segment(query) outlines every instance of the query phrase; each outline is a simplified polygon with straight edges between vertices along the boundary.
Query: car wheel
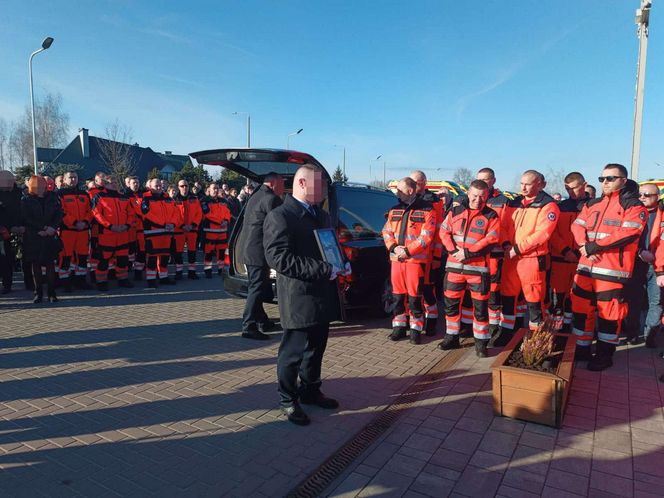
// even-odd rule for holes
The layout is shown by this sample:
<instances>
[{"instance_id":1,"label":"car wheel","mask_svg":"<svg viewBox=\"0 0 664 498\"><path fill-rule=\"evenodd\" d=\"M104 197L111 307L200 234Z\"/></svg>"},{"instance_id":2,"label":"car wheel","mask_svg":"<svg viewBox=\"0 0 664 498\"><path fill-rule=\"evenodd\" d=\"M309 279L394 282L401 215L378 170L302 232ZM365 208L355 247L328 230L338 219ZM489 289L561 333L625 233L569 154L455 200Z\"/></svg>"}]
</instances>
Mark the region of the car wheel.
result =
<instances>
[{"instance_id":1,"label":"car wheel","mask_svg":"<svg viewBox=\"0 0 664 498\"><path fill-rule=\"evenodd\" d=\"M393 293L392 288L391 279L387 278L384 283L381 291L379 305L379 310L382 316L387 316L392 315L396 304Z\"/></svg>"}]
</instances>

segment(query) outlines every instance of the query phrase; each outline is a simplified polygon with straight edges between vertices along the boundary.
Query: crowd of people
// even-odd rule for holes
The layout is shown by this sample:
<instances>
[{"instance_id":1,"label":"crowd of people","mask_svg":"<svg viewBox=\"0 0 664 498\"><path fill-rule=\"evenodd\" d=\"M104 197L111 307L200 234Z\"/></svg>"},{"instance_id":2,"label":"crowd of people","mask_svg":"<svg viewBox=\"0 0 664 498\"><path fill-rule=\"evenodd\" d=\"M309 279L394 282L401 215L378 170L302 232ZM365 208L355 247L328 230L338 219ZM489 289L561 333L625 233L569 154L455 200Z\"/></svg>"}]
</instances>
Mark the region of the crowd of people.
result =
<instances>
[{"instance_id":1,"label":"crowd of people","mask_svg":"<svg viewBox=\"0 0 664 498\"><path fill-rule=\"evenodd\" d=\"M205 189L200 182L190 183L182 179L171 185L166 180L154 178L141 185L137 176L128 176L122 185L103 172L99 172L81 189L76 171L69 171L55 178L33 175L22 185L17 184L11 171L0 171L0 267L3 295L11 292L16 256L20 254L26 287L34 292L34 303L44 301L43 286L47 286L46 299L51 302L57 302L56 288L61 286L66 293L74 289L90 289L94 284L99 291L108 291L110 279L115 279L119 287L134 287L134 282L145 279L148 287L174 284L183 277L186 265L187 278L197 280L197 250L203 251L203 267L206 278L212 278L213 270L221 275L231 226L254 189L250 184L240 190L212 182Z\"/></svg>"},{"instance_id":2,"label":"crowd of people","mask_svg":"<svg viewBox=\"0 0 664 498\"><path fill-rule=\"evenodd\" d=\"M588 361L589 370L599 371L611 367L613 355L623 332L630 343L635 344L645 335L646 346L655 348L655 337L662 324L662 289L664 285L664 207L657 184L647 182L640 185L629 179L626 168L619 164L607 164L599 178L603 194L599 198L580 172L569 173L564 180L568 198L557 200L545 192L545 176L534 170L525 171L520 179L521 194L511 200L494 187L497 178L491 168L481 169L465 194L453 199L446 189L435 193L426 190L426 176L419 170L398 182L399 203L390 211L382 234L391 259L391 278L396 303L390 337L394 341L408 337L411 343L420 344L421 334L434 335L438 311L436 303L442 297L446 322L445 336L439 346L443 351L460 347L459 335L464 323L472 324L476 355L486 357L488 347L507 345L521 320L533 331L549 316L560 317L560 328L576 336L576 359ZM590 348L596 339L594 353Z\"/></svg>"}]
</instances>

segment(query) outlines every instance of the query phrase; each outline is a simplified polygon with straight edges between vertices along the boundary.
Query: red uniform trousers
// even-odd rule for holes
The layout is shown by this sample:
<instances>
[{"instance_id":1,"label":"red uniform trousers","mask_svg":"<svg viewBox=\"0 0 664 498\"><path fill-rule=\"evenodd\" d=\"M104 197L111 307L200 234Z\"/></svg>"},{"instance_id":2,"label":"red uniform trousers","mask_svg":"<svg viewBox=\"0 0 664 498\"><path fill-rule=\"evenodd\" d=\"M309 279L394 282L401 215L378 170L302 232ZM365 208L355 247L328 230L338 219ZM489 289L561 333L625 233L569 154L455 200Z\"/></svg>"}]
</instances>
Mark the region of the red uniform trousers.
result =
<instances>
[{"instance_id":1,"label":"red uniform trousers","mask_svg":"<svg viewBox=\"0 0 664 498\"><path fill-rule=\"evenodd\" d=\"M188 257L188 271L196 271L196 254L198 239L198 229L193 229L189 232L185 232L184 234Z\"/></svg>"},{"instance_id":2,"label":"red uniform trousers","mask_svg":"<svg viewBox=\"0 0 664 498\"><path fill-rule=\"evenodd\" d=\"M424 326L424 321L422 303L422 293L426 267L425 263L391 261L391 281L393 290L393 294L396 301L392 323L393 327L405 328L408 324L408 317L410 320L410 329L418 331L422 331Z\"/></svg>"},{"instance_id":3,"label":"red uniform trousers","mask_svg":"<svg viewBox=\"0 0 664 498\"><path fill-rule=\"evenodd\" d=\"M512 258L506 258L503 263L502 272L501 292L503 320L501 326L507 329L514 330L517 312L517 304L520 292L523 292L529 315L529 328L534 329L544 320L544 304L546 293L546 278L547 256L522 257L518 256Z\"/></svg>"},{"instance_id":4,"label":"red uniform trousers","mask_svg":"<svg viewBox=\"0 0 664 498\"><path fill-rule=\"evenodd\" d=\"M437 301L436 293L435 289L436 283L441 276L441 264L439 260L434 260L429 262L424 273L424 281L422 289L424 312L425 320L437 320L438 316Z\"/></svg>"},{"instance_id":5,"label":"red uniform trousers","mask_svg":"<svg viewBox=\"0 0 664 498\"><path fill-rule=\"evenodd\" d=\"M89 232L87 228L78 232L77 230L62 229L60 233L60 237L63 243L63 249L60 254L59 271L59 279L68 279L72 270L76 276L85 276L87 273L87 267L89 248Z\"/></svg>"},{"instance_id":6,"label":"red uniform trousers","mask_svg":"<svg viewBox=\"0 0 664 498\"><path fill-rule=\"evenodd\" d=\"M498 326L501 322L501 303L500 284L502 276L502 271L503 259L502 255L492 254L489 260L490 284L490 290L488 306L489 308L489 321L490 325Z\"/></svg>"},{"instance_id":7,"label":"red uniform trousers","mask_svg":"<svg viewBox=\"0 0 664 498\"><path fill-rule=\"evenodd\" d=\"M143 271L145 268L146 259L145 246L145 238L143 233L143 229L136 228L136 250L135 259L133 267L135 271Z\"/></svg>"},{"instance_id":8,"label":"red uniform trousers","mask_svg":"<svg viewBox=\"0 0 664 498\"><path fill-rule=\"evenodd\" d=\"M171 262L175 265L175 269L176 273L181 273L183 270L183 254L185 243L185 232L179 230L174 233L171 243Z\"/></svg>"},{"instance_id":9,"label":"red uniform trousers","mask_svg":"<svg viewBox=\"0 0 664 498\"><path fill-rule=\"evenodd\" d=\"M575 274L576 274L577 263L564 262L558 261L552 261L551 265L550 282L550 286L555 307L564 313L563 323L570 326L573 317L571 305L571 300L570 296Z\"/></svg>"},{"instance_id":10,"label":"red uniform trousers","mask_svg":"<svg viewBox=\"0 0 664 498\"><path fill-rule=\"evenodd\" d=\"M623 283L606 281L577 274L574 278L574 284L572 288L571 299L573 318L573 332L576 337L577 346L590 346L594 337L595 328L597 328L597 339L606 343L618 345L622 323L628 312L628 304L624 302L623 289ZM597 327L596 326L596 318L597 314Z\"/></svg>"},{"instance_id":11,"label":"red uniform trousers","mask_svg":"<svg viewBox=\"0 0 664 498\"><path fill-rule=\"evenodd\" d=\"M448 271L445 276L444 295L446 322L446 333L450 335L456 335L460 334L462 314L462 300L465 295L469 295L472 303L472 311L473 335L476 340L490 340L488 306L490 285L488 272L485 276L477 274L465 274Z\"/></svg>"},{"instance_id":12,"label":"red uniform trousers","mask_svg":"<svg viewBox=\"0 0 664 498\"><path fill-rule=\"evenodd\" d=\"M211 271L216 259L216 268L220 272L224 265L224 257L227 246L227 231L220 229L213 229L205 228L204 233L205 238L204 245L204 271Z\"/></svg>"},{"instance_id":13,"label":"red uniform trousers","mask_svg":"<svg viewBox=\"0 0 664 498\"><path fill-rule=\"evenodd\" d=\"M151 229L144 231L146 260L146 280L155 280L158 272L160 280L168 277L168 263L170 251L170 247L172 234L162 229Z\"/></svg>"},{"instance_id":14,"label":"red uniform trousers","mask_svg":"<svg viewBox=\"0 0 664 498\"><path fill-rule=\"evenodd\" d=\"M116 275L118 280L123 280L128 278L128 270L129 260L128 256L129 246L129 236L128 232L112 232L111 230L100 227L100 232L98 238L97 252L99 259L97 264L96 277L97 284L108 281L108 272L111 260L115 260L115 267Z\"/></svg>"}]
</instances>

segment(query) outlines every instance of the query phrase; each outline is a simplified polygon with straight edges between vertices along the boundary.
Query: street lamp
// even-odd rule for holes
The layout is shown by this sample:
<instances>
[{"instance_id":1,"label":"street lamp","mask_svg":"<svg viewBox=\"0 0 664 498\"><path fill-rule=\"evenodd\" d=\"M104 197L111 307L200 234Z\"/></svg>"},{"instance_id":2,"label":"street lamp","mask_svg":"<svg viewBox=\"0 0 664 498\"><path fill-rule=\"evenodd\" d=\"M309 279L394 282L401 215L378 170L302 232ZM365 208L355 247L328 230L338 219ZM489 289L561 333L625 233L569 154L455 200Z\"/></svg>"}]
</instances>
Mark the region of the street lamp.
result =
<instances>
[{"instance_id":1,"label":"street lamp","mask_svg":"<svg viewBox=\"0 0 664 498\"><path fill-rule=\"evenodd\" d=\"M246 114L247 116L247 148L251 148L251 119L250 114L249 112L245 112L239 111L241 112L234 112L231 114L236 115L242 115Z\"/></svg>"},{"instance_id":2,"label":"street lamp","mask_svg":"<svg viewBox=\"0 0 664 498\"><path fill-rule=\"evenodd\" d=\"M300 128L300 129L296 131L289 134L288 133L287 140L287 150L291 149L290 148L289 144L290 140L290 137L293 136L300 134L303 130L303 128Z\"/></svg>"},{"instance_id":3,"label":"street lamp","mask_svg":"<svg viewBox=\"0 0 664 498\"><path fill-rule=\"evenodd\" d=\"M30 90L31 102L32 124L33 151L34 171L35 175L37 175L37 158L36 135L34 100L32 66L32 60L36 54L48 49L52 44L54 40L52 37L48 37L43 40L40 48L31 54L29 60L29 74Z\"/></svg>"},{"instance_id":4,"label":"street lamp","mask_svg":"<svg viewBox=\"0 0 664 498\"><path fill-rule=\"evenodd\" d=\"M372 179L372 170L371 172L372 163L373 161L377 161L382 157L382 153L381 155L378 155L375 159L371 160L370 159L369 168L369 183L371 183Z\"/></svg>"},{"instance_id":5,"label":"street lamp","mask_svg":"<svg viewBox=\"0 0 664 498\"><path fill-rule=\"evenodd\" d=\"M642 124L643 100L647 51L649 28L649 16L652 4L651 0L641 0L640 8L636 10L635 24L637 25L637 35L639 39L639 49L637 67L637 73L634 120L633 139L631 169L631 176L633 180L638 181L638 171L640 155L641 129Z\"/></svg>"}]
</instances>

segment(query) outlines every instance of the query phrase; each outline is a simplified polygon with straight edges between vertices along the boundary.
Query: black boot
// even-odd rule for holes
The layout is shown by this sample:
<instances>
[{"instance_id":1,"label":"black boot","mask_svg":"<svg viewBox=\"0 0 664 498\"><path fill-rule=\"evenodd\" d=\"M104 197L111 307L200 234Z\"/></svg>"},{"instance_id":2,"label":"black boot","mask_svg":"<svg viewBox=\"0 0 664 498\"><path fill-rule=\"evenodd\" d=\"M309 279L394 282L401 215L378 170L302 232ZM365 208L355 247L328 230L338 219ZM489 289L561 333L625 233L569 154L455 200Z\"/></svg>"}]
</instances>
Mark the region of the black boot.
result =
<instances>
[{"instance_id":1,"label":"black boot","mask_svg":"<svg viewBox=\"0 0 664 498\"><path fill-rule=\"evenodd\" d=\"M75 278L70 276L69 278L63 279L62 285L64 292L69 293L73 292L72 291L72 278Z\"/></svg>"},{"instance_id":2,"label":"black boot","mask_svg":"<svg viewBox=\"0 0 664 498\"><path fill-rule=\"evenodd\" d=\"M48 292L48 301L51 303L55 303L59 301L56 295L54 290L52 290Z\"/></svg>"},{"instance_id":3,"label":"black boot","mask_svg":"<svg viewBox=\"0 0 664 498\"><path fill-rule=\"evenodd\" d=\"M394 327L391 333L388 337L389 339L393 341L397 341L406 337L406 328L404 327Z\"/></svg>"},{"instance_id":4,"label":"black boot","mask_svg":"<svg viewBox=\"0 0 664 498\"><path fill-rule=\"evenodd\" d=\"M221 269L218 269L218 274L219 276L223 276L223 269L219 268Z\"/></svg>"},{"instance_id":5,"label":"black boot","mask_svg":"<svg viewBox=\"0 0 664 498\"><path fill-rule=\"evenodd\" d=\"M653 349L657 347L656 344L657 340L656 342L657 333L659 329L659 326L655 326L650 329L647 334L645 342L645 346L648 348Z\"/></svg>"},{"instance_id":6,"label":"black boot","mask_svg":"<svg viewBox=\"0 0 664 498\"><path fill-rule=\"evenodd\" d=\"M475 339L475 350L476 356L481 358L485 358L488 356L487 349L489 340L487 339Z\"/></svg>"},{"instance_id":7,"label":"black boot","mask_svg":"<svg viewBox=\"0 0 664 498\"><path fill-rule=\"evenodd\" d=\"M157 288L157 283L156 279L150 279L148 280L147 281L147 287L150 288Z\"/></svg>"},{"instance_id":8,"label":"black boot","mask_svg":"<svg viewBox=\"0 0 664 498\"><path fill-rule=\"evenodd\" d=\"M416 345L421 343L421 334L420 330L410 329L409 334L409 342Z\"/></svg>"},{"instance_id":9,"label":"black boot","mask_svg":"<svg viewBox=\"0 0 664 498\"><path fill-rule=\"evenodd\" d=\"M127 279L122 279L118 281L118 286L124 288L133 288L134 286L132 282L131 282Z\"/></svg>"},{"instance_id":10,"label":"black boot","mask_svg":"<svg viewBox=\"0 0 664 498\"><path fill-rule=\"evenodd\" d=\"M429 337L435 336L436 331L437 319L438 318L426 318L425 323L425 335Z\"/></svg>"},{"instance_id":11,"label":"black boot","mask_svg":"<svg viewBox=\"0 0 664 498\"><path fill-rule=\"evenodd\" d=\"M501 327L499 333L491 338L489 342L489 347L503 347L507 345L514 335L514 331L505 327Z\"/></svg>"},{"instance_id":12,"label":"black boot","mask_svg":"<svg viewBox=\"0 0 664 498\"><path fill-rule=\"evenodd\" d=\"M166 278L160 278L159 281L160 285L175 285L175 280L174 280L169 277L164 277Z\"/></svg>"},{"instance_id":13,"label":"black boot","mask_svg":"<svg viewBox=\"0 0 664 498\"><path fill-rule=\"evenodd\" d=\"M588 363L588 370L593 371L601 371L611 367L613 365L612 358L616 348L616 346L602 341L597 341L595 354Z\"/></svg>"},{"instance_id":14,"label":"black boot","mask_svg":"<svg viewBox=\"0 0 664 498\"><path fill-rule=\"evenodd\" d=\"M581 346L577 345L576 348L574 357L575 361L588 361L592 358L590 346Z\"/></svg>"},{"instance_id":15,"label":"black boot","mask_svg":"<svg viewBox=\"0 0 664 498\"><path fill-rule=\"evenodd\" d=\"M198 280L199 278L195 270L189 270L188 273L188 279L194 280Z\"/></svg>"},{"instance_id":16,"label":"black boot","mask_svg":"<svg viewBox=\"0 0 664 498\"><path fill-rule=\"evenodd\" d=\"M33 303L38 304L36 303L41 303L43 299L43 293L42 286L40 285L36 287L35 286L33 301Z\"/></svg>"},{"instance_id":17,"label":"black boot","mask_svg":"<svg viewBox=\"0 0 664 498\"><path fill-rule=\"evenodd\" d=\"M141 281L143 277L142 274L142 270L134 270L134 281Z\"/></svg>"},{"instance_id":18,"label":"black boot","mask_svg":"<svg viewBox=\"0 0 664 498\"><path fill-rule=\"evenodd\" d=\"M438 348L445 351L460 348L459 335L454 335L446 333L444 339L438 344Z\"/></svg>"},{"instance_id":19,"label":"black boot","mask_svg":"<svg viewBox=\"0 0 664 498\"><path fill-rule=\"evenodd\" d=\"M91 286L87 283L85 275L78 275L74 277L74 286L78 289L83 290L87 290L91 289Z\"/></svg>"},{"instance_id":20,"label":"black boot","mask_svg":"<svg viewBox=\"0 0 664 498\"><path fill-rule=\"evenodd\" d=\"M90 282L94 284L96 283L96 273L93 271L91 271L90 274Z\"/></svg>"},{"instance_id":21,"label":"black boot","mask_svg":"<svg viewBox=\"0 0 664 498\"><path fill-rule=\"evenodd\" d=\"M206 269L205 272L205 278L207 279L211 279L212 277L212 270L210 269Z\"/></svg>"},{"instance_id":22,"label":"black boot","mask_svg":"<svg viewBox=\"0 0 664 498\"><path fill-rule=\"evenodd\" d=\"M105 292L109 290L108 282L106 281L102 282L97 282L96 286L98 291L103 292Z\"/></svg>"},{"instance_id":23,"label":"black boot","mask_svg":"<svg viewBox=\"0 0 664 498\"><path fill-rule=\"evenodd\" d=\"M183 276L183 273L181 269L180 271L176 271L175 278L175 280L182 280Z\"/></svg>"}]
</instances>

